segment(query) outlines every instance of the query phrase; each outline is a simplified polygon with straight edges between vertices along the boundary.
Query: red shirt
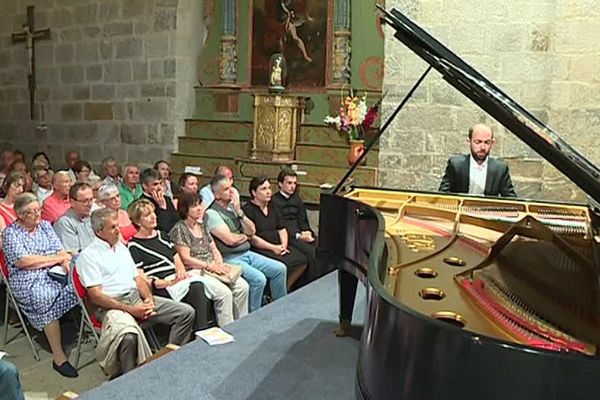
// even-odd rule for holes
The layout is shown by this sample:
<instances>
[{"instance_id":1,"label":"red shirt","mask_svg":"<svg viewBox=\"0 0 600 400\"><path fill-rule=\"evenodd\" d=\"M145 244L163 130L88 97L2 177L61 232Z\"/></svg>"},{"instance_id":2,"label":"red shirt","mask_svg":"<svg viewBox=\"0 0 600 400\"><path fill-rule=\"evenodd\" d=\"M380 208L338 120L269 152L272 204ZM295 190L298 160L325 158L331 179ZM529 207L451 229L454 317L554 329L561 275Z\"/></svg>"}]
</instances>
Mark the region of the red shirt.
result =
<instances>
[{"instance_id":1,"label":"red shirt","mask_svg":"<svg viewBox=\"0 0 600 400\"><path fill-rule=\"evenodd\" d=\"M42 209L41 218L52 223L65 213L70 207L70 203L69 198L61 199L58 197L58 193L55 192L47 198L43 203Z\"/></svg>"}]
</instances>

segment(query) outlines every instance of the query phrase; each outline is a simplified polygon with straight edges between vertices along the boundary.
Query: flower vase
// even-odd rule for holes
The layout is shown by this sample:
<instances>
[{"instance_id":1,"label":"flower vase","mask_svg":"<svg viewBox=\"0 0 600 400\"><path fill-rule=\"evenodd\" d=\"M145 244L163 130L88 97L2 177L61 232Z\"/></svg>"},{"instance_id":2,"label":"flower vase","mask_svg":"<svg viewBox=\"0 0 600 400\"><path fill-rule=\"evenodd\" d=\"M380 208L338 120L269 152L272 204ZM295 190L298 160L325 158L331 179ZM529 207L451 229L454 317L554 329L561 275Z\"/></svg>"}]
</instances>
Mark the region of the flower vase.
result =
<instances>
[{"instance_id":1,"label":"flower vase","mask_svg":"<svg viewBox=\"0 0 600 400\"><path fill-rule=\"evenodd\" d=\"M365 144L364 140L350 140L350 147L348 155L348 161L349 165L355 164L357 160L361 157L365 150ZM366 165L366 157L361 161L360 165Z\"/></svg>"}]
</instances>

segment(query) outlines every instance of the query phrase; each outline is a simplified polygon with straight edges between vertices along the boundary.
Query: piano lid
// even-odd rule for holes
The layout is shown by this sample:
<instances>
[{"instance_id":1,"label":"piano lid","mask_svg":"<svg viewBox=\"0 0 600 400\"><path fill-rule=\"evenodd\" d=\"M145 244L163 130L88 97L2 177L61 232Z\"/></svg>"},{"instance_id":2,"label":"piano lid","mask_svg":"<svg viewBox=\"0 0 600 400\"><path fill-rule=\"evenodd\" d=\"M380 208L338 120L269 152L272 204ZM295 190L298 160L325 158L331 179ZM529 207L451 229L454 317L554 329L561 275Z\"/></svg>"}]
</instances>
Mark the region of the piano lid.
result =
<instances>
[{"instance_id":1,"label":"piano lid","mask_svg":"<svg viewBox=\"0 0 600 400\"><path fill-rule=\"evenodd\" d=\"M402 42L425 61L442 74L444 79L488 113L568 177L593 199L600 203L600 170L593 163L563 140L559 135L530 113L487 79L397 9L393 9L389 12L377 4L377 6L383 13L383 20L396 30L395 37Z\"/></svg>"}]
</instances>

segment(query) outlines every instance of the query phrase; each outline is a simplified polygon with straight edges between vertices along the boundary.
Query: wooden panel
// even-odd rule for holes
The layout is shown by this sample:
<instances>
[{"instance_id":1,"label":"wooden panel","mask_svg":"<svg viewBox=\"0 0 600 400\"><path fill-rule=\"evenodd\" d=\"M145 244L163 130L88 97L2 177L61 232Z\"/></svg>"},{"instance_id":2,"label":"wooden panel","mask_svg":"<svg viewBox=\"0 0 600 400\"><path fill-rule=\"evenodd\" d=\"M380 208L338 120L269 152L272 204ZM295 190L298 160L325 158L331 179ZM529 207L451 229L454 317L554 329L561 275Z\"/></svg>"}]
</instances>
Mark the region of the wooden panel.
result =
<instances>
[{"instance_id":1,"label":"wooden panel","mask_svg":"<svg viewBox=\"0 0 600 400\"><path fill-rule=\"evenodd\" d=\"M180 137L179 140L179 153L186 154L209 157L219 157L225 155L232 158L246 157L248 154L248 145L246 141L217 140L213 139L203 139Z\"/></svg>"},{"instance_id":2,"label":"wooden panel","mask_svg":"<svg viewBox=\"0 0 600 400\"><path fill-rule=\"evenodd\" d=\"M238 140L242 140L249 141L252 135L253 124L245 122L241 123L237 122L213 121L195 120L186 120L186 130L185 137L189 137L205 139Z\"/></svg>"},{"instance_id":3,"label":"wooden panel","mask_svg":"<svg viewBox=\"0 0 600 400\"><path fill-rule=\"evenodd\" d=\"M346 135L342 134L333 127L331 127L324 125L301 125L298 140L298 144L308 144L324 146L344 147L348 147L349 143ZM372 138L377 134L377 129L371 129L366 132L367 141ZM377 144L374 148L378 148Z\"/></svg>"},{"instance_id":4,"label":"wooden panel","mask_svg":"<svg viewBox=\"0 0 600 400\"><path fill-rule=\"evenodd\" d=\"M344 147L326 147L315 145L309 145L301 144L296 147L296 158L303 161L317 163L324 165L336 166L340 167L349 165L347 159L349 150L348 146ZM378 150L372 149L367 156L367 161L366 165L374 167L378 166Z\"/></svg>"}]
</instances>

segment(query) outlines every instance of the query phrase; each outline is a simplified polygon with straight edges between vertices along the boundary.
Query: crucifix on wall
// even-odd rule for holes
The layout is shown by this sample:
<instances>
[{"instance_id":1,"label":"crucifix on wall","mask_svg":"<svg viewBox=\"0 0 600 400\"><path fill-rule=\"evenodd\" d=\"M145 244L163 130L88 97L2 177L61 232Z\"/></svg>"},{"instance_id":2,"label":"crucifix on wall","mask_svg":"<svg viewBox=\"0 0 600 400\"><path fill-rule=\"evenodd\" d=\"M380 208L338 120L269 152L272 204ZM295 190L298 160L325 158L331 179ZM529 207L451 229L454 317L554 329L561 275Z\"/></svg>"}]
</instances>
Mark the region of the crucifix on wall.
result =
<instances>
[{"instance_id":1,"label":"crucifix on wall","mask_svg":"<svg viewBox=\"0 0 600 400\"><path fill-rule=\"evenodd\" d=\"M12 43L25 42L27 53L27 72L29 92L30 119L35 119L35 91L36 87L35 78L35 40L50 39L50 30L48 29L35 30L34 10L34 6L27 6L27 20L25 24L23 24L23 32L12 33Z\"/></svg>"}]
</instances>

